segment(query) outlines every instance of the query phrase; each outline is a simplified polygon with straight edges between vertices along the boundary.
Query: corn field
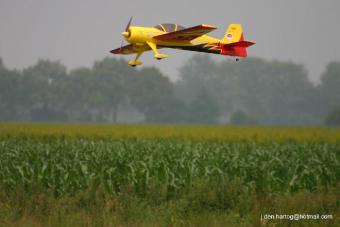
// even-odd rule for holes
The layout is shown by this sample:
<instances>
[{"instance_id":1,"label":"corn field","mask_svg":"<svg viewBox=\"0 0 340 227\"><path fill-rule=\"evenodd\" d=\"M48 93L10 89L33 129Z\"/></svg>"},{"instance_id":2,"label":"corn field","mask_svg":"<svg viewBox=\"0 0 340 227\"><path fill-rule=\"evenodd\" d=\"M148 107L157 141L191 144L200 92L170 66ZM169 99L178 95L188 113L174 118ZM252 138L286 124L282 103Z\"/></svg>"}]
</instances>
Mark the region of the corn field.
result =
<instances>
[{"instance_id":1,"label":"corn field","mask_svg":"<svg viewBox=\"0 0 340 227\"><path fill-rule=\"evenodd\" d=\"M34 129L26 127L26 131L19 127L10 129L3 127L0 138L0 187L4 190L14 190L19 187L29 188L33 185L37 185L57 196L76 193L91 188L103 187L106 192L112 194L119 193L122 187L129 186L138 194L144 194L151 190L167 194L175 194L185 190L189 190L194 181L210 178L238 180L246 187L254 188L258 191L269 192L295 192L303 190L313 191L320 187L331 187L337 185L340 179L340 146L335 133L330 141L318 138L313 141L312 137L307 134L308 139L303 140L303 135L298 135L297 139L291 138L272 140L261 139L264 133L259 129L251 129L259 132L260 140L250 139L255 137L246 133L246 137L242 137L242 129L238 129L238 139L234 136L222 139L218 137L214 140L207 128L206 133L210 139L186 139L172 138L171 133L166 137L160 132L165 131L160 125L158 134L156 125L151 128L155 134L154 138L143 138L142 130L149 134L148 126L140 126L136 129L141 136L132 133L132 137L122 136L111 136L115 129L110 128L110 133L96 137L86 136L69 135L70 131L65 128L65 136L61 133L49 134L48 126L46 131L40 126L41 133ZM91 135L94 131L87 130L87 135ZM319 131L314 131L314 135L318 135ZM288 135L289 129L285 129ZM95 128L100 131L100 127Z\"/></svg>"},{"instance_id":2,"label":"corn field","mask_svg":"<svg viewBox=\"0 0 340 227\"><path fill-rule=\"evenodd\" d=\"M340 225L339 217L340 145L340 128L298 128L248 127L141 125L9 124L0 124L0 226L255 226L335 226ZM304 214L328 214L335 218L326 220L303 220L299 222L293 222L286 220L276 220L262 221L261 214L292 214L297 212Z\"/></svg>"}]
</instances>

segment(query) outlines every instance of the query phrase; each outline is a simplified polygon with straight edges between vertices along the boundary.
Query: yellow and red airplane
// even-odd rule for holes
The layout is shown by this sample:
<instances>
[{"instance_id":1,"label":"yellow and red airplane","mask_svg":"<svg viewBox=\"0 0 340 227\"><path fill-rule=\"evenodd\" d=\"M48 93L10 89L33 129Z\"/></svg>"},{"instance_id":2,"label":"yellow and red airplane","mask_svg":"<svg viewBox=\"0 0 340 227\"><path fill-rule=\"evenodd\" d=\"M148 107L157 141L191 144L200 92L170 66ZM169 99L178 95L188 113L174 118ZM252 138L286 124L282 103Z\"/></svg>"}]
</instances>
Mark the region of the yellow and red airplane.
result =
<instances>
[{"instance_id":1,"label":"yellow and red airplane","mask_svg":"<svg viewBox=\"0 0 340 227\"><path fill-rule=\"evenodd\" d=\"M168 57L167 55L159 53L157 49L170 48L202 52L225 55L237 57L236 59L238 62L238 57L247 57L247 52L246 48L255 44L255 42L244 40L243 32L241 24L230 24L222 40L205 35L206 34L217 28L214 26L203 24L189 28L185 28L177 24L160 24L154 27L143 27L131 26L132 17L131 17L122 36L131 44L109 51L113 54L122 54L126 55L131 54L136 54L135 59L129 62L129 65L134 66L140 65L143 63L138 60L143 52L151 50L154 52L154 57L159 60Z\"/></svg>"}]
</instances>

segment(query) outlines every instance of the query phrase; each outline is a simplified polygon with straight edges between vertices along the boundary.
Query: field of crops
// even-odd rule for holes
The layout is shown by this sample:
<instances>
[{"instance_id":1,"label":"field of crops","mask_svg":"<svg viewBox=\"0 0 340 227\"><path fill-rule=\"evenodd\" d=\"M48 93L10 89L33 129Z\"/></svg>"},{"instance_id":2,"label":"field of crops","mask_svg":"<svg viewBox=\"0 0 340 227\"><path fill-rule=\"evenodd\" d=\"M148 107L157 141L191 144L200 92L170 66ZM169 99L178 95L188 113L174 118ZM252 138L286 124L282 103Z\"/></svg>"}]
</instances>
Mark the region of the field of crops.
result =
<instances>
[{"instance_id":1,"label":"field of crops","mask_svg":"<svg viewBox=\"0 0 340 227\"><path fill-rule=\"evenodd\" d=\"M238 128L199 126L142 126L58 125L2 124L0 128L0 178L1 202L7 205L0 207L0 222L2 211L11 206L18 214L3 219L10 223L21 218L24 212L35 215L33 207L19 209L13 200L25 195L20 201L27 201L33 198L40 200L42 195L52 199L56 203L65 198L79 198L80 194L90 192L92 198L86 197L79 200L98 201L98 195L104 204L118 200L122 208L133 198L138 200L137 207L141 204L146 204L141 210L151 209L150 213L172 210L171 214L165 213L162 220L150 221L160 225L181 223L195 213L213 212L215 220L223 219L220 224L234 219L236 225L242 222L248 224L259 218L258 213L285 208L284 201L295 200L307 204L312 196L320 202L310 206L295 205L307 212L327 212L333 214L339 214L340 195L338 191L340 179L340 130L323 128ZM142 219L123 218L98 225L107 226L113 223L138 223ZM116 203L114 211L101 211L109 216L118 209ZM99 210L104 208L96 203L91 205ZM293 205L287 208L291 213L294 209ZM44 199L39 206L47 206ZM339 219L333 219L330 223L335 223ZM243 212L243 216L233 217ZM46 224L45 219L39 222ZM44 216L50 216L51 211Z\"/></svg>"},{"instance_id":2,"label":"field of crops","mask_svg":"<svg viewBox=\"0 0 340 227\"><path fill-rule=\"evenodd\" d=\"M167 139L171 138L183 140L214 140L231 141L240 140L263 141L284 141L288 140L303 141L322 141L333 142L340 141L340 128L334 128L293 127L232 127L214 126L170 125L109 125L105 124L101 125L91 124L6 124L0 124L0 136L4 137L8 136L12 137L23 136L39 136L37 137L50 136L57 137L59 136L89 138L91 139L100 137L119 138L158 139Z\"/></svg>"}]
</instances>

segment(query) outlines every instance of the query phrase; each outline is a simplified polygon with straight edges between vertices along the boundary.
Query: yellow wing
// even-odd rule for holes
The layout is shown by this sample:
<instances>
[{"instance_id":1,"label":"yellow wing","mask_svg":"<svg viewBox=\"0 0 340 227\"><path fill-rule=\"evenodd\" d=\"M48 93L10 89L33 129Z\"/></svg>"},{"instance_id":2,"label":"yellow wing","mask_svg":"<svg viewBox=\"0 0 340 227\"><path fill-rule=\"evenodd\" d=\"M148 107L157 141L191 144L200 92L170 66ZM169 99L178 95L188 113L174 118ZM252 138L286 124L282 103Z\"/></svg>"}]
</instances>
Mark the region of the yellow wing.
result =
<instances>
[{"instance_id":1,"label":"yellow wing","mask_svg":"<svg viewBox=\"0 0 340 227\"><path fill-rule=\"evenodd\" d=\"M134 49L134 45L130 44L125 46L124 46L120 48L119 48L109 51L113 54L128 54L137 53L137 51L135 47Z\"/></svg>"},{"instance_id":2,"label":"yellow wing","mask_svg":"<svg viewBox=\"0 0 340 227\"><path fill-rule=\"evenodd\" d=\"M109 51L113 54L121 54L126 55L136 53L140 53L138 52L150 50L150 47L147 45L138 45L130 44L125 46Z\"/></svg>"},{"instance_id":3,"label":"yellow wing","mask_svg":"<svg viewBox=\"0 0 340 227\"><path fill-rule=\"evenodd\" d=\"M153 39L164 41L190 41L192 40L208 33L215 29L216 29L216 27L209 25L202 24L194 27L188 28L178 31L168 33L152 37L155 38Z\"/></svg>"}]
</instances>

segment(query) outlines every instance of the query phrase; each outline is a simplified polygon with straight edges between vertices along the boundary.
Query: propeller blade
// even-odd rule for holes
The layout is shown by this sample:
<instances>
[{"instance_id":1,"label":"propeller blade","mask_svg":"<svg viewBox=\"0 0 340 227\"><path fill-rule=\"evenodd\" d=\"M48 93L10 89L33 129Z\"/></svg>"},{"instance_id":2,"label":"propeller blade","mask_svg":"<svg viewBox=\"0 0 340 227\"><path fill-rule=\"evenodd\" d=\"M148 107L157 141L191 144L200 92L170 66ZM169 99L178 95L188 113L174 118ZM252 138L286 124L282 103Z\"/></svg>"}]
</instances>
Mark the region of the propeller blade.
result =
<instances>
[{"instance_id":1,"label":"propeller blade","mask_svg":"<svg viewBox=\"0 0 340 227\"><path fill-rule=\"evenodd\" d=\"M132 21L133 17L131 17L126 27L125 32L128 32L130 26Z\"/></svg>"}]
</instances>

